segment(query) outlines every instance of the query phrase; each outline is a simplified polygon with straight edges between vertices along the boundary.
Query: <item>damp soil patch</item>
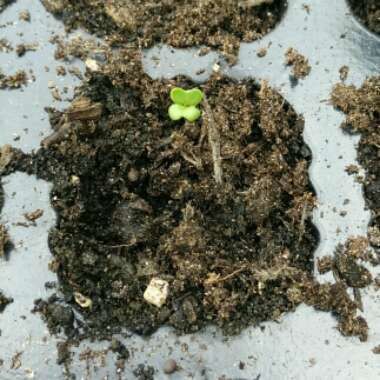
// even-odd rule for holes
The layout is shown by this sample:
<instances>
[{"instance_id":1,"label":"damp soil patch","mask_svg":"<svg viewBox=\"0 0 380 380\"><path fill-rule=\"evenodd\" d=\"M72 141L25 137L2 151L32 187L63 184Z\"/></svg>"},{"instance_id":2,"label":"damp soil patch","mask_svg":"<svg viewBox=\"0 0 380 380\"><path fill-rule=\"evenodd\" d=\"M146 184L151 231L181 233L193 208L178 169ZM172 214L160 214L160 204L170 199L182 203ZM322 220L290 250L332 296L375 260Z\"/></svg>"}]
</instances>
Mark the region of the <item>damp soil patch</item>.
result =
<instances>
[{"instance_id":1,"label":"damp soil patch","mask_svg":"<svg viewBox=\"0 0 380 380\"><path fill-rule=\"evenodd\" d=\"M126 43L130 43L142 48L150 47L159 42L166 43L174 47L181 48L204 45L221 51L230 63L235 63L240 44L240 42L250 42L260 38L272 30L281 18L286 8L286 1L282 0L201 0L160 0L156 1L146 0L112 0L108 1L78 0L41 0L47 10L61 18L69 30L79 27L83 27L101 37L105 37L114 44L122 46Z\"/></svg>"},{"instance_id":2,"label":"damp soil patch","mask_svg":"<svg viewBox=\"0 0 380 380\"><path fill-rule=\"evenodd\" d=\"M377 0L347 0L353 12L366 27L373 32L380 35L380 2Z\"/></svg>"},{"instance_id":3,"label":"damp soil patch","mask_svg":"<svg viewBox=\"0 0 380 380\"><path fill-rule=\"evenodd\" d=\"M51 202L57 213L57 225L50 231L49 242L53 257L50 267L60 277L59 292L47 300L37 300L35 311L42 313L52 332L64 331L71 338L79 331L98 338L106 337L125 328L140 334L150 334L163 325L173 326L179 333L197 331L209 323L220 326L226 334L237 334L245 327L269 320L277 320L303 302L323 311L332 311L338 320L338 329L345 335L355 335L365 340L367 326L363 318L355 316L359 305L347 294L348 285L341 279L335 284L319 284L313 276L314 262L313 254L318 242L318 234L310 220L316 196L307 175L312 154L302 139L304 121L284 99L264 81L260 85L252 80L239 82L216 74L200 86L206 97L201 106L204 115L194 123L170 121L167 113L170 103L169 92L174 87L191 88L195 85L184 76L170 80L153 80L143 72L140 57L128 48L109 58L109 63L96 72L88 72L85 84L76 90L76 98L65 112L47 109L54 132L44 140L39 151L29 156L11 149L14 159L6 166L3 176L18 169L52 182ZM167 292L159 308L148 302L143 295L152 282L162 284Z\"/></svg>"},{"instance_id":4,"label":"damp soil patch","mask_svg":"<svg viewBox=\"0 0 380 380\"><path fill-rule=\"evenodd\" d=\"M373 247L379 252L380 244L380 160L379 156L380 142L380 76L375 76L366 80L361 88L340 84L336 85L332 94L332 103L339 109L345 113L347 117L342 126L347 133L360 134L360 140L358 146L358 160L366 172L366 177L363 181L365 199L367 207L371 210L372 219L369 228L369 240Z\"/></svg>"}]
</instances>

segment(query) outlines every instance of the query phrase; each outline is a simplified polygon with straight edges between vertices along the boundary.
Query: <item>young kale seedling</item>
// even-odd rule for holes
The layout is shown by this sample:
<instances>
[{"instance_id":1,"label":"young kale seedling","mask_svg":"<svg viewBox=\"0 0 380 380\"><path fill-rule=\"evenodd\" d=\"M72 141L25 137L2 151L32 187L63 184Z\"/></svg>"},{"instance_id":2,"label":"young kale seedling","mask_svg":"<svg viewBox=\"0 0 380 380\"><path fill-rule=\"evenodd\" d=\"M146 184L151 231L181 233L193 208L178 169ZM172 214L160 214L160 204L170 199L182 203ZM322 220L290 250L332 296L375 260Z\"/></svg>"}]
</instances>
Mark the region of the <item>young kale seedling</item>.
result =
<instances>
[{"instance_id":1,"label":"young kale seedling","mask_svg":"<svg viewBox=\"0 0 380 380\"><path fill-rule=\"evenodd\" d=\"M185 90L181 88L176 87L171 90L170 95L171 99L174 103L169 108L169 117L174 121L181 120L179 119L183 118L190 122L195 122L201 115L201 111L197 106L202 100L204 96L203 92L200 89L196 88L189 90Z\"/></svg>"}]
</instances>

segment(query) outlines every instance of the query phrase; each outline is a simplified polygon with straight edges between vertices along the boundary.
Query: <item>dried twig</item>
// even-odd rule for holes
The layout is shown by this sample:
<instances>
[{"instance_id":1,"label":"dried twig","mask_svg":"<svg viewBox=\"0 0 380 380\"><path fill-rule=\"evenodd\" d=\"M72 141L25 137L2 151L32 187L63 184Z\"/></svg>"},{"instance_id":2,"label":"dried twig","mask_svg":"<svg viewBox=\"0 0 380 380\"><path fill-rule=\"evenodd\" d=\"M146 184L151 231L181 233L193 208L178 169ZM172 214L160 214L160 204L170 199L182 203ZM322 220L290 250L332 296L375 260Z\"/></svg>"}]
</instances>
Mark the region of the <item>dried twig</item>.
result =
<instances>
[{"instance_id":1,"label":"dried twig","mask_svg":"<svg viewBox=\"0 0 380 380\"><path fill-rule=\"evenodd\" d=\"M217 283L223 282L231 278L245 270L247 267L246 265L242 267L229 274L225 276L220 278L218 277L211 278L206 280L205 283L207 285L211 285Z\"/></svg>"},{"instance_id":2,"label":"dried twig","mask_svg":"<svg viewBox=\"0 0 380 380\"><path fill-rule=\"evenodd\" d=\"M44 148L48 148L49 146L60 142L64 139L66 135L70 130L72 126L72 124L68 122L67 123L67 119L65 115L63 115L59 122L57 130L56 130L51 134L44 139L42 140L41 144Z\"/></svg>"},{"instance_id":3,"label":"dried twig","mask_svg":"<svg viewBox=\"0 0 380 380\"><path fill-rule=\"evenodd\" d=\"M208 138L212 153L212 157L214 166L214 177L217 184L222 184L222 179L221 150L220 135L210 106L205 96L203 103L205 111L205 119L207 120Z\"/></svg>"}]
</instances>

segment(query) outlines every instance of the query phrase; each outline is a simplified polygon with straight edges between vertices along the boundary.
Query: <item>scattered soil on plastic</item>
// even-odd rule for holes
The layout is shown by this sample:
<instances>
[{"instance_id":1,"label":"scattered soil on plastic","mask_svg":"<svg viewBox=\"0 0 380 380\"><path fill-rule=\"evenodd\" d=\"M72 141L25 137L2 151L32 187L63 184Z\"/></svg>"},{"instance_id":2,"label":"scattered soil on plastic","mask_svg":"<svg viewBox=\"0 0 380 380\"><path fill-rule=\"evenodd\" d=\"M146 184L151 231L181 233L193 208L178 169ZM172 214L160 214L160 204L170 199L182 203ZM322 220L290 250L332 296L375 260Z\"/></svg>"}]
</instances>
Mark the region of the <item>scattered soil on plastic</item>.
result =
<instances>
[{"instance_id":1,"label":"scattered soil on plastic","mask_svg":"<svg viewBox=\"0 0 380 380\"><path fill-rule=\"evenodd\" d=\"M281 18L286 8L286 1L280 0L273 1L231 0L160 0L156 1L146 0L111 0L107 1L99 0L41 0L49 11L61 18L69 30L78 27L83 26L93 33L106 38L121 47L127 43L132 43L141 48L152 46L158 42L162 42L180 48L205 45L220 50L230 63L235 63L240 43L253 41L260 38L272 30Z\"/></svg>"},{"instance_id":2,"label":"scattered soil on plastic","mask_svg":"<svg viewBox=\"0 0 380 380\"><path fill-rule=\"evenodd\" d=\"M364 24L367 28L376 33L380 35L380 4L379 0L348 0L349 3L354 13Z\"/></svg>"},{"instance_id":3,"label":"scattered soil on plastic","mask_svg":"<svg viewBox=\"0 0 380 380\"><path fill-rule=\"evenodd\" d=\"M369 230L369 240L372 246L379 252L380 246L380 160L379 156L380 136L380 76L368 78L360 89L351 85L347 86L342 84L337 84L334 89L332 95L332 103L338 108L348 115L342 126L349 133L360 134L360 140L358 146L358 160L361 165L366 171L366 178L362 181L364 188L365 199L367 207L371 210L372 218Z\"/></svg>"}]
</instances>

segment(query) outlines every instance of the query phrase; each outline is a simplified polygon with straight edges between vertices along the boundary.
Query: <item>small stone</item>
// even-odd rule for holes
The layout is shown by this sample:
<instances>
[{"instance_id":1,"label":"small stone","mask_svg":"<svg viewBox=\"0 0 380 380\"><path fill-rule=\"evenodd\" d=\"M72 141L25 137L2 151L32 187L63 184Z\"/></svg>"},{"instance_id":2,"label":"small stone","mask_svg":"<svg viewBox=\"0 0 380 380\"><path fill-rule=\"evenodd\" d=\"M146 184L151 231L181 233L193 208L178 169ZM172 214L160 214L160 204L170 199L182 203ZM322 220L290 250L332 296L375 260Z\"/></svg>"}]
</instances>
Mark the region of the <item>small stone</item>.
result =
<instances>
[{"instance_id":1,"label":"small stone","mask_svg":"<svg viewBox=\"0 0 380 380\"><path fill-rule=\"evenodd\" d=\"M80 183L80 178L78 176L74 175L72 175L71 178L71 183L75 186L79 185Z\"/></svg>"},{"instance_id":2,"label":"small stone","mask_svg":"<svg viewBox=\"0 0 380 380\"><path fill-rule=\"evenodd\" d=\"M215 73L216 71L216 73L220 71L220 65L217 63L215 63L212 68Z\"/></svg>"},{"instance_id":3,"label":"small stone","mask_svg":"<svg viewBox=\"0 0 380 380\"><path fill-rule=\"evenodd\" d=\"M85 64L88 69L93 72L99 71L100 69L100 67L96 60L89 58L87 60L86 58Z\"/></svg>"},{"instance_id":4,"label":"small stone","mask_svg":"<svg viewBox=\"0 0 380 380\"><path fill-rule=\"evenodd\" d=\"M131 168L128 173L128 179L130 182L134 182L138 181L139 177L139 173L135 168Z\"/></svg>"},{"instance_id":5,"label":"small stone","mask_svg":"<svg viewBox=\"0 0 380 380\"><path fill-rule=\"evenodd\" d=\"M178 367L176 361L173 359L169 359L164 363L163 370L165 374L172 374L178 370Z\"/></svg>"},{"instance_id":6,"label":"small stone","mask_svg":"<svg viewBox=\"0 0 380 380\"><path fill-rule=\"evenodd\" d=\"M163 306L165 303L168 296L169 287L169 283L167 281L157 278L153 278L144 293L144 299L149 303L159 308Z\"/></svg>"},{"instance_id":7,"label":"small stone","mask_svg":"<svg viewBox=\"0 0 380 380\"><path fill-rule=\"evenodd\" d=\"M74 292L74 298L76 303L83 308L91 308L92 306L92 300L79 292Z\"/></svg>"}]
</instances>

